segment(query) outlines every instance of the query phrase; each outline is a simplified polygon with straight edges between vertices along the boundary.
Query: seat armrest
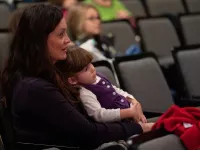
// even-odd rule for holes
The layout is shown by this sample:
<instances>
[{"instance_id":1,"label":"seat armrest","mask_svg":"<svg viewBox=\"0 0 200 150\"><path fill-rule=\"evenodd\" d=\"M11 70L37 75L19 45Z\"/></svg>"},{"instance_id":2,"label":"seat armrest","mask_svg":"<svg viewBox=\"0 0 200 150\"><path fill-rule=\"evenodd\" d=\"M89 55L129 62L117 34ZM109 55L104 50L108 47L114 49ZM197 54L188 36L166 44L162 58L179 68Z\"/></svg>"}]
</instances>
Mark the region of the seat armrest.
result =
<instances>
[{"instance_id":1,"label":"seat armrest","mask_svg":"<svg viewBox=\"0 0 200 150\"><path fill-rule=\"evenodd\" d=\"M150 140L164 136L168 134L170 134L170 133L163 129L160 129L152 131L137 135L135 135L131 137L127 140L127 145L130 150L132 150L136 149L136 147L142 143L143 143Z\"/></svg>"}]
</instances>

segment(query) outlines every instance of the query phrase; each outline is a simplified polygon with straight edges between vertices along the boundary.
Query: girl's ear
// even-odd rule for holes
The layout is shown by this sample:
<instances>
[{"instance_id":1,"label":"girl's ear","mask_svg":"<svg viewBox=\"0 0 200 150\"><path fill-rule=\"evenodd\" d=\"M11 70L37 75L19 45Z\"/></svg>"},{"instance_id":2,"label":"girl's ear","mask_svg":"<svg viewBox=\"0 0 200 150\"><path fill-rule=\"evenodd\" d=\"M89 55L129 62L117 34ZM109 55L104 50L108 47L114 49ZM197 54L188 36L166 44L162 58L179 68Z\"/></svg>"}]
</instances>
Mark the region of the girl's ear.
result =
<instances>
[{"instance_id":1,"label":"girl's ear","mask_svg":"<svg viewBox=\"0 0 200 150\"><path fill-rule=\"evenodd\" d=\"M73 85L77 84L78 83L75 77L69 77L68 80L69 83Z\"/></svg>"}]
</instances>

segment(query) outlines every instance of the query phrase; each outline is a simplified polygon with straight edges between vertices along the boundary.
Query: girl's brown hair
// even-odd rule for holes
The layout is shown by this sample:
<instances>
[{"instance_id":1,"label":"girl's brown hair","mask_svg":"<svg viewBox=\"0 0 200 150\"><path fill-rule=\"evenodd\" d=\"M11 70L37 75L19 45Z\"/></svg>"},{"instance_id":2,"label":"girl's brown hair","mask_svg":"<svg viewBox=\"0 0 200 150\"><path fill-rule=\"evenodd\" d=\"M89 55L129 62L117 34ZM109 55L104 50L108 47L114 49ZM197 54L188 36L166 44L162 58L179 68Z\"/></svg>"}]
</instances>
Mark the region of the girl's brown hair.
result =
<instances>
[{"instance_id":1,"label":"girl's brown hair","mask_svg":"<svg viewBox=\"0 0 200 150\"><path fill-rule=\"evenodd\" d=\"M91 53L84 49L77 46L72 46L68 48L67 53L67 59L62 61L60 61L57 63L56 64L57 69L63 74L65 78L67 78L73 76L77 73L84 69L88 64L92 62L93 57Z\"/></svg>"},{"instance_id":2,"label":"girl's brown hair","mask_svg":"<svg viewBox=\"0 0 200 150\"><path fill-rule=\"evenodd\" d=\"M73 40L79 40L85 36L87 36L83 28L83 25L86 19L86 11L89 9L93 9L97 11L98 13L98 11L94 6L90 4L89 4L82 3L78 4L70 8L67 15L67 20L68 28L70 35Z\"/></svg>"}]
</instances>

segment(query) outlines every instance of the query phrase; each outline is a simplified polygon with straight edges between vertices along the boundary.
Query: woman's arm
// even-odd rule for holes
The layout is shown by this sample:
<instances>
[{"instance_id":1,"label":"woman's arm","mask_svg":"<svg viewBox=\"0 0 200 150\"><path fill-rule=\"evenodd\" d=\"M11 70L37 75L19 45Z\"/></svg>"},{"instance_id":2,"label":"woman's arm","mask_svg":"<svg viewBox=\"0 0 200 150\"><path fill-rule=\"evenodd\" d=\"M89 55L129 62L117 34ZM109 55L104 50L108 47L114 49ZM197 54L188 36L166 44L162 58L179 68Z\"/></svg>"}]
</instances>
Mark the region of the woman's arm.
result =
<instances>
[{"instance_id":1,"label":"woman's arm","mask_svg":"<svg viewBox=\"0 0 200 150\"><path fill-rule=\"evenodd\" d=\"M46 124L48 124L48 128L51 128L55 130L59 133L66 135L66 142L68 138L69 140L74 142L81 146L85 147L89 146L94 147L106 142L121 140L124 140L130 136L136 134L142 133L142 129L140 125L136 123L125 122L113 123L95 123L88 120L80 113L73 107L69 104L68 100L66 100L58 90L58 89L51 84L47 83L40 84L42 83L38 82L40 83L28 85L32 87L29 90L26 98L28 107L24 108L26 110L39 117L38 119Z\"/></svg>"}]
</instances>

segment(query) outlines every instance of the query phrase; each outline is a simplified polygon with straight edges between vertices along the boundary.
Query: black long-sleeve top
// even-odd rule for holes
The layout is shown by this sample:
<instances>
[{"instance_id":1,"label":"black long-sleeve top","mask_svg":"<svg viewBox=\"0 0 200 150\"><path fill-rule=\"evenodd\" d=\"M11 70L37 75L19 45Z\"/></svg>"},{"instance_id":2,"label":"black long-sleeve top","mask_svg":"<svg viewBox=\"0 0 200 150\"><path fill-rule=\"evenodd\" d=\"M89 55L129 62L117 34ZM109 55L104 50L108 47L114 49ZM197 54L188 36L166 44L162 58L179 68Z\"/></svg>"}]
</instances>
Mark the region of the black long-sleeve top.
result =
<instances>
[{"instance_id":1,"label":"black long-sleeve top","mask_svg":"<svg viewBox=\"0 0 200 150\"><path fill-rule=\"evenodd\" d=\"M94 122L89 120L70 104L53 84L39 78L34 78L26 77L19 80L15 86L10 94L11 98L11 107L16 138L18 141L31 143L54 144L58 144L70 146L77 146L85 149L89 149L94 148L103 143L119 140L124 140L130 136L136 134L142 133L142 129L140 125L135 123L128 122L106 123L100 123Z\"/></svg>"}]
</instances>

